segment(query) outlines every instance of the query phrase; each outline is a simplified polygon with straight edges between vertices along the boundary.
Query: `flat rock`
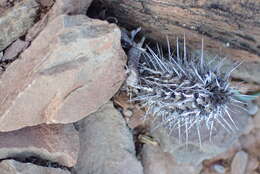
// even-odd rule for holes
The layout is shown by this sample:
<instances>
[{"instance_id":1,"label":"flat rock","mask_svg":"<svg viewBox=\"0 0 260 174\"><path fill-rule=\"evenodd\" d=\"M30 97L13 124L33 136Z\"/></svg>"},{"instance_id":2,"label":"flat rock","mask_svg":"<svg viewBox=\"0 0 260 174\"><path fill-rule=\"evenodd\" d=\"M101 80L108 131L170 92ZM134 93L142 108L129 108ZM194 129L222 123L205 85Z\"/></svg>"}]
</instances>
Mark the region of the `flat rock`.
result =
<instances>
[{"instance_id":1,"label":"flat rock","mask_svg":"<svg viewBox=\"0 0 260 174\"><path fill-rule=\"evenodd\" d=\"M75 170L77 174L95 173L96 174L143 174L143 169L140 163L135 156L135 149L132 135L129 130L121 114L114 108L112 103L108 103L101 108L96 112L87 117L79 123L80 127L80 151L77 165L75 166Z\"/></svg>"},{"instance_id":2,"label":"flat rock","mask_svg":"<svg viewBox=\"0 0 260 174\"><path fill-rule=\"evenodd\" d=\"M12 160L5 160L1 162L0 163L0 168L1 174L38 174L70 174L70 172L66 170L58 169L60 168L55 168L43 167L28 163L23 163Z\"/></svg>"},{"instance_id":3,"label":"flat rock","mask_svg":"<svg viewBox=\"0 0 260 174\"><path fill-rule=\"evenodd\" d=\"M201 165L197 166L186 164L178 164L170 154L162 151L159 146L156 146L147 144L143 146L142 153L142 163L144 167L144 174L199 174L202 166Z\"/></svg>"},{"instance_id":4,"label":"flat rock","mask_svg":"<svg viewBox=\"0 0 260 174\"><path fill-rule=\"evenodd\" d=\"M246 152L242 151L239 152L238 151L232 161L231 168L231 174L245 174L246 169L248 161L248 154Z\"/></svg>"},{"instance_id":5,"label":"flat rock","mask_svg":"<svg viewBox=\"0 0 260 174\"><path fill-rule=\"evenodd\" d=\"M64 166L71 167L76 164L79 148L79 141L78 132L74 128L73 124L63 125L60 124L56 125L47 125L43 124L37 126L24 128L16 131L0 133L0 159L11 158L26 158L32 156L34 156L54 162Z\"/></svg>"},{"instance_id":6,"label":"flat rock","mask_svg":"<svg viewBox=\"0 0 260 174\"><path fill-rule=\"evenodd\" d=\"M39 8L39 5L36 0L24 0L17 4L13 7L0 16L0 52L4 49L10 44L21 36L25 34L29 28L31 28L34 23L36 18L38 14L37 12Z\"/></svg>"},{"instance_id":7,"label":"flat rock","mask_svg":"<svg viewBox=\"0 0 260 174\"><path fill-rule=\"evenodd\" d=\"M25 49L28 47L29 43L29 42L24 41L20 39L18 39L14 42L6 49L4 54L2 58L1 59L2 61L11 60L12 60L20 53Z\"/></svg>"},{"instance_id":8,"label":"flat rock","mask_svg":"<svg viewBox=\"0 0 260 174\"><path fill-rule=\"evenodd\" d=\"M70 123L81 119L94 112L111 98L120 87L125 77L125 72L124 67L126 60L125 54L121 47L120 38L120 30L116 25L98 20L91 19L82 15L69 16L65 15L61 15L52 21L20 56L21 58L12 63L2 76L0 83L0 121L0 131L9 131L18 129L27 126L37 125L43 123L51 124L54 123Z\"/></svg>"}]
</instances>

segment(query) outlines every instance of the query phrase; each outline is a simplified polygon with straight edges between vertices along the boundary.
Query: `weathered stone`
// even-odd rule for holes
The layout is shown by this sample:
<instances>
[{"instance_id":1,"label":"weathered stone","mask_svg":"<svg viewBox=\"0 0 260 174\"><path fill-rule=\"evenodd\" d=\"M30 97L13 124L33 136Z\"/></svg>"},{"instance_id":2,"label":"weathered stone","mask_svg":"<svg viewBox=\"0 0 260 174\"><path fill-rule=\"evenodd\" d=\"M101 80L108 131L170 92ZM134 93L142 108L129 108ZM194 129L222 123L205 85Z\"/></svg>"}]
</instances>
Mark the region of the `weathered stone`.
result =
<instances>
[{"instance_id":1,"label":"weathered stone","mask_svg":"<svg viewBox=\"0 0 260 174\"><path fill-rule=\"evenodd\" d=\"M1 92L0 95L0 131L9 131L42 123L67 123L74 122L81 119L91 113L95 112L98 108L109 100L120 87L124 79L125 74L124 67L126 59L120 43L120 31L116 25L101 21L92 19L82 15L71 16L63 15L58 17L50 23L21 55L21 59L17 60L11 64L2 76L0 87Z\"/></svg>"},{"instance_id":2,"label":"weathered stone","mask_svg":"<svg viewBox=\"0 0 260 174\"><path fill-rule=\"evenodd\" d=\"M4 13L0 18L0 52L4 49L15 40L26 33L29 28L34 24L35 19L37 16L37 11L39 8L39 4L35 1L37 0L24 0L17 4L12 8Z\"/></svg>"},{"instance_id":3,"label":"weathered stone","mask_svg":"<svg viewBox=\"0 0 260 174\"><path fill-rule=\"evenodd\" d=\"M121 114L114 108L112 103L109 102L93 114L89 116L80 122L80 151L77 165L75 167L76 173L79 174L93 173L98 174L142 174L143 170L141 165L138 161L135 156L135 149L132 136Z\"/></svg>"},{"instance_id":4,"label":"weathered stone","mask_svg":"<svg viewBox=\"0 0 260 174\"><path fill-rule=\"evenodd\" d=\"M257 159L257 158L253 156L249 156L248 165L247 164L246 174L253 174L254 171L257 170L257 169L260 165L260 163Z\"/></svg>"},{"instance_id":5,"label":"weathered stone","mask_svg":"<svg viewBox=\"0 0 260 174\"><path fill-rule=\"evenodd\" d=\"M169 154L170 153L164 152L162 151L159 146L155 146L146 144L148 145L144 145L142 152L142 163L144 167L144 174L199 174L202 166L201 165L195 166L187 164L179 164L175 161L174 157Z\"/></svg>"},{"instance_id":6,"label":"weathered stone","mask_svg":"<svg viewBox=\"0 0 260 174\"><path fill-rule=\"evenodd\" d=\"M246 169L248 161L248 154L246 152L242 151L238 152L237 152L233 160L232 159L231 170L231 174L245 174Z\"/></svg>"},{"instance_id":7,"label":"weathered stone","mask_svg":"<svg viewBox=\"0 0 260 174\"><path fill-rule=\"evenodd\" d=\"M70 172L66 170L64 170L57 168L43 167L28 163L22 163L12 160L5 160L1 162L0 163L0 168L1 174L70 174Z\"/></svg>"},{"instance_id":8,"label":"weathered stone","mask_svg":"<svg viewBox=\"0 0 260 174\"><path fill-rule=\"evenodd\" d=\"M23 41L19 39L18 39L10 45L5 51L4 56L2 58L3 61L8 60L12 60L20 53L25 49L28 47L29 43L30 42Z\"/></svg>"},{"instance_id":9,"label":"weathered stone","mask_svg":"<svg viewBox=\"0 0 260 174\"><path fill-rule=\"evenodd\" d=\"M49 12L38 22L29 30L27 35L26 36L26 41L32 41L44 28L47 24L48 23L58 16L64 14L72 15L79 14L86 14L88 8L92 1L93 0L56 0L55 4L53 6ZM46 4L51 0L41 0L42 2L42 3ZM43 1L48 1L46 2Z\"/></svg>"},{"instance_id":10,"label":"weathered stone","mask_svg":"<svg viewBox=\"0 0 260 174\"><path fill-rule=\"evenodd\" d=\"M3 52L0 52L0 60L1 60L3 56Z\"/></svg>"},{"instance_id":11,"label":"weathered stone","mask_svg":"<svg viewBox=\"0 0 260 174\"><path fill-rule=\"evenodd\" d=\"M64 125L59 124L57 125L46 125L44 124L33 127L29 127L14 131L8 132L0 133L0 159L17 157L18 158L23 158L33 156L37 156L43 159L46 159L60 164L66 166L71 167L76 164L79 148L79 141L78 132L74 128L72 124Z\"/></svg>"}]
</instances>

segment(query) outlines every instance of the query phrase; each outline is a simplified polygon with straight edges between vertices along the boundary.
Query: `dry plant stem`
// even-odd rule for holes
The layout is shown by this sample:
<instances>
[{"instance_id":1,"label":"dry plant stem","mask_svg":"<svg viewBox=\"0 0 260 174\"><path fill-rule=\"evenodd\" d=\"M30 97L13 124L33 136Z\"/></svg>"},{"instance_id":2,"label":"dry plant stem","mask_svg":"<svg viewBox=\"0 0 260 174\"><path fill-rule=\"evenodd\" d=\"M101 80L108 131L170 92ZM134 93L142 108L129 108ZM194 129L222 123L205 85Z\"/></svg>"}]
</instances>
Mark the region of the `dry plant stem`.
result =
<instances>
[{"instance_id":1,"label":"dry plant stem","mask_svg":"<svg viewBox=\"0 0 260 174\"><path fill-rule=\"evenodd\" d=\"M134 40L135 37L138 32L140 32L141 28L137 28L136 30L131 31L131 37L130 39L126 30L121 30L122 32L122 40L128 43L131 47L129 51L128 52L128 67L127 65L128 72L128 76L126 82L127 86L129 87L128 90L128 94L130 95L130 99L131 101L132 87L137 86L138 80L138 67L141 55L143 51L144 51L142 47L145 40L145 37L142 37L141 41L137 43Z\"/></svg>"}]
</instances>

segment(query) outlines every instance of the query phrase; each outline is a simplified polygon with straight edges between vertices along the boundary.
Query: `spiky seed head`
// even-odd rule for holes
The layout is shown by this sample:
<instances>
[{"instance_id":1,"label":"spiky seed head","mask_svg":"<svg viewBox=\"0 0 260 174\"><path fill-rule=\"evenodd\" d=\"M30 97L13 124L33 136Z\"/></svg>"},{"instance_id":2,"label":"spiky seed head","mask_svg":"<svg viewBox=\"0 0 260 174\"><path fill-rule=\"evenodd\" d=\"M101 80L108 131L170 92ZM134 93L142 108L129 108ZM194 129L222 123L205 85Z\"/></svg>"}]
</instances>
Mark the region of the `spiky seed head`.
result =
<instances>
[{"instance_id":1,"label":"spiky seed head","mask_svg":"<svg viewBox=\"0 0 260 174\"><path fill-rule=\"evenodd\" d=\"M240 106L242 102L237 99L235 90L229 86L229 77L231 73L237 66L229 71L224 73L222 72L221 67L223 64L223 60L218 63L206 62L204 58L203 45L203 40L202 43L201 56L197 57L187 56L185 43L183 49L184 51L182 55L180 54L178 40L177 43L177 56L173 55L170 49L170 45L167 38L168 50L168 57L164 56L162 51L158 45L156 51L149 47L147 47L147 51L143 53L144 61L138 66L138 84L131 86L138 91L132 101L138 101L147 109L145 117L152 116L156 119L160 120L156 127L165 127L171 134L173 130L178 132L180 142L183 132L187 143L189 138L189 130L192 126L196 128L200 146L201 144L201 139L200 128L204 124L209 131L210 142L215 123L216 124L220 124L226 131L231 132L237 130L237 126L230 113L232 107L238 107L244 109Z\"/></svg>"}]
</instances>

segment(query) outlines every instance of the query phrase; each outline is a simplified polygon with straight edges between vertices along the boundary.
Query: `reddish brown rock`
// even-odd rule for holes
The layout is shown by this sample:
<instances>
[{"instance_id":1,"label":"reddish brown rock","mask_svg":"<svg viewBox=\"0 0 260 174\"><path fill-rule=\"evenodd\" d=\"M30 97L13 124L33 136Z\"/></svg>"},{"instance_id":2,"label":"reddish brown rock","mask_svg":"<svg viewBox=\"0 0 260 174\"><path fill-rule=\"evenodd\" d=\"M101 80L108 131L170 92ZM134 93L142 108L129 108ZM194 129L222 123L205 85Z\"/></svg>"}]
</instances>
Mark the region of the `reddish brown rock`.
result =
<instances>
[{"instance_id":1,"label":"reddish brown rock","mask_svg":"<svg viewBox=\"0 0 260 174\"><path fill-rule=\"evenodd\" d=\"M66 170L64 170L57 168L43 167L32 164L26 163L22 163L12 160L5 160L0 163L0 168L1 174L38 174L70 174L70 172Z\"/></svg>"},{"instance_id":2,"label":"reddish brown rock","mask_svg":"<svg viewBox=\"0 0 260 174\"><path fill-rule=\"evenodd\" d=\"M74 128L72 124L64 125L47 125L43 124L38 126L33 127L29 127L14 131L10 132L0 133L0 159L18 157L28 157L31 155L40 157L40 158L49 160L53 162L56 162L62 165L70 167L75 166L77 158L79 149L79 139L77 131Z\"/></svg>"},{"instance_id":3,"label":"reddish brown rock","mask_svg":"<svg viewBox=\"0 0 260 174\"><path fill-rule=\"evenodd\" d=\"M120 43L120 30L116 25L101 21L92 19L82 15L72 16L63 15L58 17L49 24L32 43L30 47L21 54L21 58L11 64L2 76L0 86L1 93L0 94L0 131L9 131L18 129L27 126L37 125L43 123L51 124L54 123L67 123L74 122L81 119L91 113L95 112L98 108L109 100L120 87L124 79L125 74L124 67L126 59Z\"/></svg>"},{"instance_id":4,"label":"reddish brown rock","mask_svg":"<svg viewBox=\"0 0 260 174\"><path fill-rule=\"evenodd\" d=\"M7 60L11 60L15 58L18 54L28 47L29 43L30 42L23 41L20 39L17 40L13 43L6 49L4 54L2 58L3 61Z\"/></svg>"}]
</instances>

